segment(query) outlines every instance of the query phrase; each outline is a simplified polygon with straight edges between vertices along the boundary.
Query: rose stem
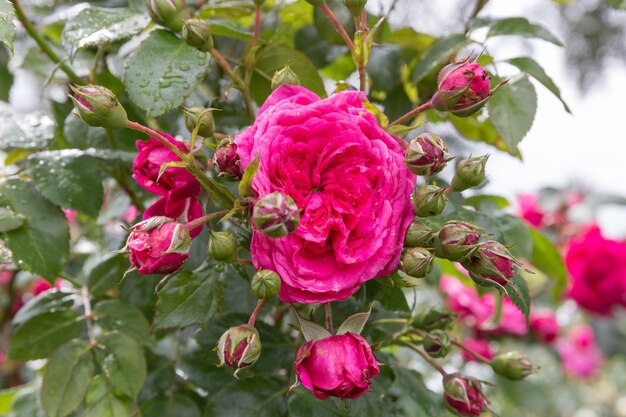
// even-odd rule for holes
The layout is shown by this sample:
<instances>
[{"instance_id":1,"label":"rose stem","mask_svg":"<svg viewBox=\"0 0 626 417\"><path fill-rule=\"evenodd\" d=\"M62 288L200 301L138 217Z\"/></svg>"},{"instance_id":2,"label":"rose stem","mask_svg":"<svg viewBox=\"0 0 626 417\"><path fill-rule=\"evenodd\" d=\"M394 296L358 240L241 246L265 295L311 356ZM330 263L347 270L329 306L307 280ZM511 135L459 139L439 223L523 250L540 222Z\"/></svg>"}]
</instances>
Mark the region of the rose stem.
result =
<instances>
[{"instance_id":1,"label":"rose stem","mask_svg":"<svg viewBox=\"0 0 626 417\"><path fill-rule=\"evenodd\" d=\"M83 301L84 309L84 313L89 341L92 348L97 346L97 341L94 334L93 329L93 322L92 324L93 314L91 309L90 296L89 291L87 287L81 287L81 297Z\"/></svg>"},{"instance_id":2,"label":"rose stem","mask_svg":"<svg viewBox=\"0 0 626 417\"><path fill-rule=\"evenodd\" d=\"M85 82L73 71L71 67L64 62L53 50L29 20L21 6L19 0L12 0L17 18L22 24L29 35L37 44L40 48L48 57L52 61L58 65L67 75L74 84L80 85Z\"/></svg>"},{"instance_id":3,"label":"rose stem","mask_svg":"<svg viewBox=\"0 0 626 417\"><path fill-rule=\"evenodd\" d=\"M484 363L488 363L490 362L487 358L475 351L462 344L462 343L456 340L452 339L451 343L457 346L472 356L480 362Z\"/></svg>"},{"instance_id":4,"label":"rose stem","mask_svg":"<svg viewBox=\"0 0 626 417\"><path fill-rule=\"evenodd\" d=\"M224 210L212 213L211 213L196 219L185 224L185 226L188 231L193 229L201 225L205 224L209 222L215 218L227 213L228 213L228 210Z\"/></svg>"},{"instance_id":5,"label":"rose stem","mask_svg":"<svg viewBox=\"0 0 626 417\"><path fill-rule=\"evenodd\" d=\"M259 299L248 321L248 325L253 326L254 326L255 323L258 316L265 305L267 301L262 299L260 301Z\"/></svg>"},{"instance_id":6,"label":"rose stem","mask_svg":"<svg viewBox=\"0 0 626 417\"><path fill-rule=\"evenodd\" d=\"M251 120L255 120L254 109L251 94L249 88L228 62L221 54L217 49L214 48L209 52L218 64L227 74L234 82L236 87L240 89L244 97L245 105L247 114Z\"/></svg>"},{"instance_id":7,"label":"rose stem","mask_svg":"<svg viewBox=\"0 0 626 417\"><path fill-rule=\"evenodd\" d=\"M237 259L234 263L238 264L249 265L253 265L252 261L247 259Z\"/></svg>"},{"instance_id":8,"label":"rose stem","mask_svg":"<svg viewBox=\"0 0 626 417\"><path fill-rule=\"evenodd\" d=\"M333 326L332 311L331 304L329 303L325 303L324 306L325 315L326 323L326 328L332 335L333 333Z\"/></svg>"},{"instance_id":9,"label":"rose stem","mask_svg":"<svg viewBox=\"0 0 626 417\"><path fill-rule=\"evenodd\" d=\"M322 10L333 24L348 46L353 49L354 45L352 40L345 30L344 28L337 18L333 12L325 2L321 7Z\"/></svg>"},{"instance_id":10,"label":"rose stem","mask_svg":"<svg viewBox=\"0 0 626 417\"><path fill-rule=\"evenodd\" d=\"M251 49L255 48L258 42L260 32L261 16L261 6L256 6L255 14L253 32L253 37L251 41L250 48Z\"/></svg>"},{"instance_id":11,"label":"rose stem","mask_svg":"<svg viewBox=\"0 0 626 417\"><path fill-rule=\"evenodd\" d=\"M448 375L448 374L441 365L440 365L434 360L426 353L424 352L418 347L409 342L398 342L402 345L409 348L419 354L426 362L440 373L444 377Z\"/></svg>"},{"instance_id":12,"label":"rose stem","mask_svg":"<svg viewBox=\"0 0 626 417\"><path fill-rule=\"evenodd\" d=\"M389 125L390 127L401 123L406 120L416 116L421 113L432 108L432 105L430 101L421 105L402 116L394 121Z\"/></svg>"}]
</instances>

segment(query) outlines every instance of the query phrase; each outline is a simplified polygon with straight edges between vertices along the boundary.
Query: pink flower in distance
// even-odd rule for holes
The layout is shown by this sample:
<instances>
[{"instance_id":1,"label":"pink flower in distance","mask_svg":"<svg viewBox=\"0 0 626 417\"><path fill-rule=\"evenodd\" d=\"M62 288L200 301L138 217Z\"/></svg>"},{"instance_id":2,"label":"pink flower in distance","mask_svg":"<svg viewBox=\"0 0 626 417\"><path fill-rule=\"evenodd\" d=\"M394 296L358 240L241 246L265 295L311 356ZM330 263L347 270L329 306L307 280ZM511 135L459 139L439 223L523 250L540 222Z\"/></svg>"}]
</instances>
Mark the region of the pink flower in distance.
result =
<instances>
[{"instance_id":1,"label":"pink flower in distance","mask_svg":"<svg viewBox=\"0 0 626 417\"><path fill-rule=\"evenodd\" d=\"M483 339L478 339L470 338L462 341L463 345L474 352L478 353L480 355L489 360L493 359L494 355L493 349L491 347L490 341ZM472 355L461 349L460 351L462 356L465 361L476 361L477 359Z\"/></svg>"},{"instance_id":2,"label":"pink flower in distance","mask_svg":"<svg viewBox=\"0 0 626 417\"><path fill-rule=\"evenodd\" d=\"M379 368L376 360L367 341L357 334L349 332L342 335L336 335L320 340L311 340L299 348L294 366L298 378L305 387L312 391L317 398L324 399L332 396L344 399L354 399L371 390L369 386L374 378L379 374Z\"/></svg>"},{"instance_id":3,"label":"pink flower in distance","mask_svg":"<svg viewBox=\"0 0 626 417\"><path fill-rule=\"evenodd\" d=\"M522 194L517 197L518 209L518 215L529 224L534 227L543 227L545 222L546 214L541 208L539 204L538 197L534 194Z\"/></svg>"},{"instance_id":4,"label":"pink flower in distance","mask_svg":"<svg viewBox=\"0 0 626 417\"><path fill-rule=\"evenodd\" d=\"M257 157L261 157L259 169L251 184L256 198L277 191L291 196L301 211L300 225L292 235L281 238L271 238L257 232L253 234L251 249L253 263L256 267L276 271L282 279L280 299L285 302L317 303L343 300L356 292L364 282L391 273L397 268L405 232L414 216L410 196L417 178L407 170L402 147L379 126L374 115L365 109L362 101L366 99L362 92L344 91L322 100L312 92L299 86L280 85L261 108L254 125L235 138L243 170Z\"/></svg>"},{"instance_id":5,"label":"pink flower in distance","mask_svg":"<svg viewBox=\"0 0 626 417\"><path fill-rule=\"evenodd\" d=\"M569 375L581 378L592 378L603 364L604 356L596 344L593 329L587 325L578 325L570 331L567 337L557 340L556 344L556 348L561 358L564 372Z\"/></svg>"},{"instance_id":6,"label":"pink flower in distance","mask_svg":"<svg viewBox=\"0 0 626 417\"><path fill-rule=\"evenodd\" d=\"M558 336L560 331L560 327L553 312L548 310L538 311L540 312L531 311L530 318L530 327L534 335L540 340L545 343L550 344L554 342Z\"/></svg>"}]
</instances>

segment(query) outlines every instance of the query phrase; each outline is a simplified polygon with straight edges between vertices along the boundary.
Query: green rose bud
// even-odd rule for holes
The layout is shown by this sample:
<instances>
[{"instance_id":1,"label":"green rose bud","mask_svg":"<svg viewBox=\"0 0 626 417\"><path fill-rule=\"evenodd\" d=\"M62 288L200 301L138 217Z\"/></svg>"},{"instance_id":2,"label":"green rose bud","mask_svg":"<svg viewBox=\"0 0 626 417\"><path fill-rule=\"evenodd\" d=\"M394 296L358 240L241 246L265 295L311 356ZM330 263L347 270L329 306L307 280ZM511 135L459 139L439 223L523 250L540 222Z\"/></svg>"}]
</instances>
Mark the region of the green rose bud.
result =
<instances>
[{"instance_id":1,"label":"green rose bud","mask_svg":"<svg viewBox=\"0 0 626 417\"><path fill-rule=\"evenodd\" d=\"M252 278L251 283L251 289L253 293L257 298L266 300L274 297L279 293L281 282L279 275L275 272L270 270L258 270Z\"/></svg>"},{"instance_id":2,"label":"green rose bud","mask_svg":"<svg viewBox=\"0 0 626 417\"><path fill-rule=\"evenodd\" d=\"M149 14L154 22L155 22L170 29L175 32L180 32L183 26L182 22L186 16L191 13L185 8L186 4L185 0L146 0L146 6Z\"/></svg>"},{"instance_id":3,"label":"green rose bud","mask_svg":"<svg viewBox=\"0 0 626 417\"><path fill-rule=\"evenodd\" d=\"M184 21L182 29L182 36L186 43L203 52L208 52L212 49L214 45L210 26L206 20L194 18Z\"/></svg>"},{"instance_id":4,"label":"green rose bud","mask_svg":"<svg viewBox=\"0 0 626 417\"><path fill-rule=\"evenodd\" d=\"M218 341L217 352L220 363L220 366L226 364L236 369L235 376L242 369L252 365L260 358L262 346L258 332L255 327L246 324L234 327L232 327L223 334Z\"/></svg>"},{"instance_id":5,"label":"green rose bud","mask_svg":"<svg viewBox=\"0 0 626 417\"><path fill-rule=\"evenodd\" d=\"M424 336L423 343L424 349L431 357L436 358L443 358L449 353L451 344L447 333L442 330L437 330L432 331Z\"/></svg>"},{"instance_id":6,"label":"green rose bud","mask_svg":"<svg viewBox=\"0 0 626 417\"><path fill-rule=\"evenodd\" d=\"M235 237L232 233L224 231L219 232L211 231L208 244L208 253L210 257L217 261L226 262L231 262L235 260L237 256L238 248L237 241Z\"/></svg>"},{"instance_id":7,"label":"green rose bud","mask_svg":"<svg viewBox=\"0 0 626 417\"><path fill-rule=\"evenodd\" d=\"M478 247L478 243L481 236L479 228L461 221L450 221L443 226L438 235L441 250L446 259L453 261L461 261L466 259L476 251Z\"/></svg>"},{"instance_id":8,"label":"green rose bud","mask_svg":"<svg viewBox=\"0 0 626 417\"><path fill-rule=\"evenodd\" d=\"M185 125L189 132L193 132L196 127L199 123L198 134L202 137L210 137L214 135L215 131L215 124L212 109L198 106L186 108L183 109L183 114Z\"/></svg>"},{"instance_id":9,"label":"green rose bud","mask_svg":"<svg viewBox=\"0 0 626 417\"><path fill-rule=\"evenodd\" d=\"M536 372L538 368L531 363L526 356L518 352L514 351L501 354L498 355L491 360L489 364L491 366L495 373L511 380L521 380Z\"/></svg>"},{"instance_id":10,"label":"green rose bud","mask_svg":"<svg viewBox=\"0 0 626 417\"><path fill-rule=\"evenodd\" d=\"M447 200L445 194L445 190L434 185L425 184L425 185L417 189L414 196L413 201L415 209L415 214L421 217L425 217L437 215L441 213L445 207Z\"/></svg>"},{"instance_id":11,"label":"green rose bud","mask_svg":"<svg viewBox=\"0 0 626 417\"><path fill-rule=\"evenodd\" d=\"M402 270L408 275L415 278L421 278L426 276L431 271L434 258L434 255L426 249L422 248L411 248L406 251L402 259Z\"/></svg>"},{"instance_id":12,"label":"green rose bud","mask_svg":"<svg viewBox=\"0 0 626 417\"><path fill-rule=\"evenodd\" d=\"M416 219L409 226L405 234L404 245L406 247L431 247L435 235L433 229L425 224L420 220Z\"/></svg>"},{"instance_id":13,"label":"green rose bud","mask_svg":"<svg viewBox=\"0 0 626 417\"><path fill-rule=\"evenodd\" d=\"M456 168L456 171L451 184L453 191L462 191L470 188L479 186L486 178L485 168L489 155L483 155L485 156L473 157L469 157L460 161Z\"/></svg>"},{"instance_id":14,"label":"green rose bud","mask_svg":"<svg viewBox=\"0 0 626 417\"><path fill-rule=\"evenodd\" d=\"M443 330L448 328L453 322L456 316L455 314L437 307L432 307L421 312L413 318L411 324L415 327L423 330L430 331L437 329Z\"/></svg>"},{"instance_id":15,"label":"green rose bud","mask_svg":"<svg viewBox=\"0 0 626 417\"><path fill-rule=\"evenodd\" d=\"M127 113L111 90L101 86L95 85L90 85L86 86L71 86L74 95L70 97L79 116L84 122L93 127L101 127L114 129L119 128L125 128L128 123Z\"/></svg>"}]
</instances>

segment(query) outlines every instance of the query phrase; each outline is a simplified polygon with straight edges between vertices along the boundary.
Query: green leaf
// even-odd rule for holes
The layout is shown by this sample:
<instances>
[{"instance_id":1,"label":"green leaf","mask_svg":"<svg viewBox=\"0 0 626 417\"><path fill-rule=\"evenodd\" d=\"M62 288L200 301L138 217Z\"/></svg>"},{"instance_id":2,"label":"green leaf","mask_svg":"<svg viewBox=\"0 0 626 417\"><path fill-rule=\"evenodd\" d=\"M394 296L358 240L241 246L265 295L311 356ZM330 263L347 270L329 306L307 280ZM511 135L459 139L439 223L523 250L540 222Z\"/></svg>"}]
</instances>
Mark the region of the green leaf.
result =
<instances>
[{"instance_id":1,"label":"green leaf","mask_svg":"<svg viewBox=\"0 0 626 417\"><path fill-rule=\"evenodd\" d=\"M107 384L102 376L98 376L91 381L85 400L85 410L79 417L123 417L140 416L135 412L136 407L128 400L117 397L112 391L112 388Z\"/></svg>"},{"instance_id":2,"label":"green leaf","mask_svg":"<svg viewBox=\"0 0 626 417\"><path fill-rule=\"evenodd\" d=\"M23 215L15 212L8 208L0 208L0 233L9 231L14 230L20 227L25 223L26 217Z\"/></svg>"},{"instance_id":3,"label":"green leaf","mask_svg":"<svg viewBox=\"0 0 626 417\"><path fill-rule=\"evenodd\" d=\"M169 397L161 396L155 397L148 400L143 403L141 408L142 412L142 417L200 417L201 413L196 404L193 400L186 396L181 394L175 394Z\"/></svg>"},{"instance_id":4,"label":"green leaf","mask_svg":"<svg viewBox=\"0 0 626 417\"><path fill-rule=\"evenodd\" d=\"M43 379L41 390L41 399L42 407L49 417L65 417L77 408L85 396L88 386L87 382L91 380L95 371L95 366L88 341L76 340L60 347L49 359Z\"/></svg>"},{"instance_id":5,"label":"green leaf","mask_svg":"<svg viewBox=\"0 0 626 417\"><path fill-rule=\"evenodd\" d=\"M23 149L34 149L45 148L54 138L54 121L48 116L42 113L34 112L26 114L17 114L4 110L0 110L0 150L7 150L16 148Z\"/></svg>"},{"instance_id":6,"label":"green leaf","mask_svg":"<svg viewBox=\"0 0 626 417\"><path fill-rule=\"evenodd\" d=\"M178 107L195 89L197 85L204 77L209 68L209 55L188 45L182 40L167 30L158 29L153 31L140 45L133 55L127 60L124 81L130 99L141 108L146 110L148 116L159 116Z\"/></svg>"},{"instance_id":7,"label":"green leaf","mask_svg":"<svg viewBox=\"0 0 626 417\"><path fill-rule=\"evenodd\" d=\"M517 146L526 135L532 126L537 108L537 97L535 89L529 78L525 76L510 82L501 88L492 96L488 102L489 117L498 132L502 137L510 150L515 150Z\"/></svg>"},{"instance_id":8,"label":"green leaf","mask_svg":"<svg viewBox=\"0 0 626 417\"><path fill-rule=\"evenodd\" d=\"M9 95L14 79L13 75L9 69L9 62L10 58L8 50L4 47L0 47L0 100L7 102L9 101Z\"/></svg>"},{"instance_id":9,"label":"green leaf","mask_svg":"<svg viewBox=\"0 0 626 417\"><path fill-rule=\"evenodd\" d=\"M84 324L78 313L73 311L57 311L38 315L27 321L15 331L9 351L9 358L16 360L30 360L43 358L47 357L61 345L79 336L84 328Z\"/></svg>"},{"instance_id":10,"label":"green leaf","mask_svg":"<svg viewBox=\"0 0 626 417\"><path fill-rule=\"evenodd\" d=\"M260 155L253 160L249 163L244 172L241 180L238 186L238 191L241 198L253 196L251 186L252 181L258 170L260 161Z\"/></svg>"},{"instance_id":11,"label":"green leaf","mask_svg":"<svg viewBox=\"0 0 626 417\"><path fill-rule=\"evenodd\" d=\"M414 84L416 84L424 78L424 77L438 66L444 63L457 51L469 42L468 38L463 34L454 34L449 36L440 38L431 45L426 51L418 63L413 71L412 78Z\"/></svg>"},{"instance_id":12,"label":"green leaf","mask_svg":"<svg viewBox=\"0 0 626 417\"><path fill-rule=\"evenodd\" d=\"M108 253L104 255L96 255L86 261L83 267L84 274L87 278L87 285L93 295L100 295L117 286L122 279L126 270L128 269L128 260L120 254L114 253Z\"/></svg>"},{"instance_id":13,"label":"green leaf","mask_svg":"<svg viewBox=\"0 0 626 417\"><path fill-rule=\"evenodd\" d=\"M288 401L289 417L342 417L343 413L329 401L321 401L311 394L310 391L301 388L294 390L293 394L288 396Z\"/></svg>"},{"instance_id":14,"label":"green leaf","mask_svg":"<svg viewBox=\"0 0 626 417\"><path fill-rule=\"evenodd\" d=\"M321 340L332 336L328 330L322 326L314 322L305 319L300 316L295 308L292 308L292 310L297 319L301 331L304 337L307 342L313 340Z\"/></svg>"},{"instance_id":15,"label":"green leaf","mask_svg":"<svg viewBox=\"0 0 626 417\"><path fill-rule=\"evenodd\" d=\"M146 14L139 14L128 8L104 8L91 6L82 10L65 24L62 34L62 44L72 58L78 49L105 45L127 38L138 33L150 23L150 17Z\"/></svg>"},{"instance_id":16,"label":"green leaf","mask_svg":"<svg viewBox=\"0 0 626 417\"><path fill-rule=\"evenodd\" d=\"M569 107L563 99L559 87L554 82L546 73L544 69L534 60L528 57L519 57L506 60L505 62L515 66L522 71L534 78L542 84L560 100L567 112L571 114L571 111Z\"/></svg>"},{"instance_id":17,"label":"green leaf","mask_svg":"<svg viewBox=\"0 0 626 417\"><path fill-rule=\"evenodd\" d=\"M533 241L533 249L531 261L533 266L555 280L553 291L553 297L555 301L559 300L563 292L567 288L568 282L568 273L562 257L557 249L548 238L532 227L530 230Z\"/></svg>"},{"instance_id":18,"label":"green leaf","mask_svg":"<svg viewBox=\"0 0 626 417\"><path fill-rule=\"evenodd\" d=\"M365 286L367 299L371 301L378 301L386 310L405 313L411 312L408 304L402 288L396 287L392 280L387 278L379 278L379 279L368 281Z\"/></svg>"},{"instance_id":19,"label":"green leaf","mask_svg":"<svg viewBox=\"0 0 626 417\"><path fill-rule=\"evenodd\" d=\"M336 333L336 334L340 335L349 332L360 334L368 320L370 316L371 310L370 311L357 313L349 317L341 324Z\"/></svg>"},{"instance_id":20,"label":"green leaf","mask_svg":"<svg viewBox=\"0 0 626 417\"><path fill-rule=\"evenodd\" d=\"M424 384L423 377L416 371L398 367L394 367L395 381L393 386L400 394L399 406L403 408L410 415L422 415L430 417L444 417L449 414L446 413L440 396L428 390ZM414 414L418 410L422 412L419 414Z\"/></svg>"},{"instance_id":21,"label":"green leaf","mask_svg":"<svg viewBox=\"0 0 626 417\"><path fill-rule=\"evenodd\" d=\"M145 357L141 347L134 339L122 333L114 332L98 338L99 345L103 346L105 355L100 364L108 379L115 388L126 395L132 398L136 398L144 383L147 374Z\"/></svg>"},{"instance_id":22,"label":"green leaf","mask_svg":"<svg viewBox=\"0 0 626 417\"><path fill-rule=\"evenodd\" d=\"M211 28L211 32L213 36L222 36L230 38L237 39L245 41L250 41L254 35L250 32L248 28L237 23L229 20L221 19L208 19L207 21Z\"/></svg>"},{"instance_id":23,"label":"green leaf","mask_svg":"<svg viewBox=\"0 0 626 417\"><path fill-rule=\"evenodd\" d=\"M287 62L291 62L291 70L297 74L301 81L301 85L317 94L321 97L325 97L326 94L323 82L316 68L309 58L299 51L284 46L268 47L259 52L256 58L255 71L252 77L251 86L251 92L255 100L258 104L262 104L271 93L271 80L275 72L283 68Z\"/></svg>"},{"instance_id":24,"label":"green leaf","mask_svg":"<svg viewBox=\"0 0 626 417\"><path fill-rule=\"evenodd\" d=\"M47 417L43 410L41 408L39 398L39 391L35 386L27 385L16 393L11 403L11 411L7 417Z\"/></svg>"},{"instance_id":25,"label":"green leaf","mask_svg":"<svg viewBox=\"0 0 626 417\"><path fill-rule=\"evenodd\" d=\"M8 0L0 0L0 41L8 46L11 51L13 51L13 43L15 35L15 26L13 22L15 16L13 6Z\"/></svg>"},{"instance_id":26,"label":"green leaf","mask_svg":"<svg viewBox=\"0 0 626 417\"><path fill-rule=\"evenodd\" d=\"M51 203L37 192L32 184L19 180L10 180L0 184L0 204L26 217L26 224L19 228L2 234L2 238L12 253L14 261L20 269L24 269L43 276L51 281L57 277L69 254L69 234L67 222L62 211Z\"/></svg>"},{"instance_id":27,"label":"green leaf","mask_svg":"<svg viewBox=\"0 0 626 417\"><path fill-rule=\"evenodd\" d=\"M518 148L510 149L508 145L496 130L496 129L492 122L488 119L481 120L474 116L463 118L448 114L440 120L449 120L459 133L465 138L474 141L486 143L498 149L509 153L515 156L518 154ZM434 113L429 112L429 116Z\"/></svg>"},{"instance_id":28,"label":"green leaf","mask_svg":"<svg viewBox=\"0 0 626 417\"><path fill-rule=\"evenodd\" d=\"M28 301L17 313L12 320L12 324L17 327L23 324L34 317L51 312L62 311L68 311L74 304L78 294L55 290L51 290L41 293Z\"/></svg>"},{"instance_id":29,"label":"green leaf","mask_svg":"<svg viewBox=\"0 0 626 417\"><path fill-rule=\"evenodd\" d=\"M542 25L529 22L527 19L518 17L496 20L490 23L490 29L487 36L490 37L506 35L515 35L525 37L542 39L558 46L564 46L561 40L553 34L546 28Z\"/></svg>"},{"instance_id":30,"label":"green leaf","mask_svg":"<svg viewBox=\"0 0 626 417\"><path fill-rule=\"evenodd\" d=\"M90 157L72 150L63 150L61 151L47 151L34 154L28 158L28 168L35 186L45 197L61 207L74 209L94 218L98 215L103 199L102 178L98 167L94 160Z\"/></svg>"},{"instance_id":31,"label":"green leaf","mask_svg":"<svg viewBox=\"0 0 626 417\"><path fill-rule=\"evenodd\" d=\"M194 324L204 325L222 310L225 290L225 276L211 269L193 273L183 270L168 281L159 294L153 325L154 329L159 329L188 326Z\"/></svg>"},{"instance_id":32,"label":"green leaf","mask_svg":"<svg viewBox=\"0 0 626 417\"><path fill-rule=\"evenodd\" d=\"M151 345L152 343L148 321L137 307L121 300L108 300L99 303L95 306L94 311L98 325L106 331L117 331L131 337L140 344L145 345Z\"/></svg>"},{"instance_id":33,"label":"green leaf","mask_svg":"<svg viewBox=\"0 0 626 417\"><path fill-rule=\"evenodd\" d=\"M526 319L527 325L528 323L531 305L531 301L528 286L524 278L518 275L517 275L512 278L510 283L505 286L506 293L509 298L518 308L524 315Z\"/></svg>"}]
</instances>

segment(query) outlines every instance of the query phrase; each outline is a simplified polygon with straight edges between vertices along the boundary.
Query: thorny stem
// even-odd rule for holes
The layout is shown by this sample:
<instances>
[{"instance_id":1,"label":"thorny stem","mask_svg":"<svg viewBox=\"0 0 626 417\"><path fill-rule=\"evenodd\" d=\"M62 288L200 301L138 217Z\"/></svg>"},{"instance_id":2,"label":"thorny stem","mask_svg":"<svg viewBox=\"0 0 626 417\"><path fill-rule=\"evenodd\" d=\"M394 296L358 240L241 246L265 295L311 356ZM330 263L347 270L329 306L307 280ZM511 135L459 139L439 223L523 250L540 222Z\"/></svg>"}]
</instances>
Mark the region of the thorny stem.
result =
<instances>
[{"instance_id":1,"label":"thorny stem","mask_svg":"<svg viewBox=\"0 0 626 417\"><path fill-rule=\"evenodd\" d=\"M214 48L209 52L218 64L227 74L233 81L236 87L239 88L243 95L247 114L252 121L255 117L254 112L254 108L251 95L249 88L224 57L217 49Z\"/></svg>"},{"instance_id":2,"label":"thorny stem","mask_svg":"<svg viewBox=\"0 0 626 417\"><path fill-rule=\"evenodd\" d=\"M218 217L227 213L228 213L228 210L223 210L217 212L211 213L196 219L185 224L185 227L188 231L193 229L201 225L205 224Z\"/></svg>"},{"instance_id":3,"label":"thorny stem","mask_svg":"<svg viewBox=\"0 0 626 417\"><path fill-rule=\"evenodd\" d=\"M417 346L409 342L404 342L398 342L398 343L412 350L420 355L428 364L439 372L444 377L448 375L448 374L440 364L439 364L426 353Z\"/></svg>"},{"instance_id":4,"label":"thorny stem","mask_svg":"<svg viewBox=\"0 0 626 417\"><path fill-rule=\"evenodd\" d=\"M93 324L92 322L93 318L93 314L91 308L90 296L89 291L87 287L81 287L81 296L83 301L84 309L84 315L86 322L87 331L91 347L97 346L97 341L93 329Z\"/></svg>"},{"instance_id":5,"label":"thorny stem","mask_svg":"<svg viewBox=\"0 0 626 417\"><path fill-rule=\"evenodd\" d=\"M262 299L260 300L259 300L248 321L248 325L253 326L254 326L255 323L258 316L265 305L267 301Z\"/></svg>"},{"instance_id":6,"label":"thorny stem","mask_svg":"<svg viewBox=\"0 0 626 417\"><path fill-rule=\"evenodd\" d=\"M406 120L414 117L421 113L426 111L432 108L432 105L430 101L429 101L412 110L394 121L389 125L391 127L399 124Z\"/></svg>"},{"instance_id":7,"label":"thorny stem","mask_svg":"<svg viewBox=\"0 0 626 417\"><path fill-rule=\"evenodd\" d=\"M350 49L354 49L354 45L352 40L345 30L343 26L339 21L334 13L328 6L325 2L321 7L322 10L333 24L338 32L343 38L346 43Z\"/></svg>"},{"instance_id":8,"label":"thorny stem","mask_svg":"<svg viewBox=\"0 0 626 417\"><path fill-rule=\"evenodd\" d=\"M72 68L61 59L46 41L40 33L29 20L20 4L19 0L12 0L17 18L22 24L29 35L37 44L40 48L48 57L52 61L58 65L67 75L74 84L82 85L85 82L74 72Z\"/></svg>"},{"instance_id":9,"label":"thorny stem","mask_svg":"<svg viewBox=\"0 0 626 417\"><path fill-rule=\"evenodd\" d=\"M255 48L258 42L260 32L261 16L261 6L256 6L255 14L253 32L253 37L250 45L250 49L251 49Z\"/></svg>"},{"instance_id":10,"label":"thorny stem","mask_svg":"<svg viewBox=\"0 0 626 417\"><path fill-rule=\"evenodd\" d=\"M329 303L325 303L324 305L326 328L329 332L329 333L333 334L333 326L332 311L331 304Z\"/></svg>"},{"instance_id":11,"label":"thorny stem","mask_svg":"<svg viewBox=\"0 0 626 417\"><path fill-rule=\"evenodd\" d=\"M487 358L464 345L460 342L456 340L452 339L451 342L453 345L457 346L472 356L480 362L487 363L491 362L487 359Z\"/></svg>"}]
</instances>

